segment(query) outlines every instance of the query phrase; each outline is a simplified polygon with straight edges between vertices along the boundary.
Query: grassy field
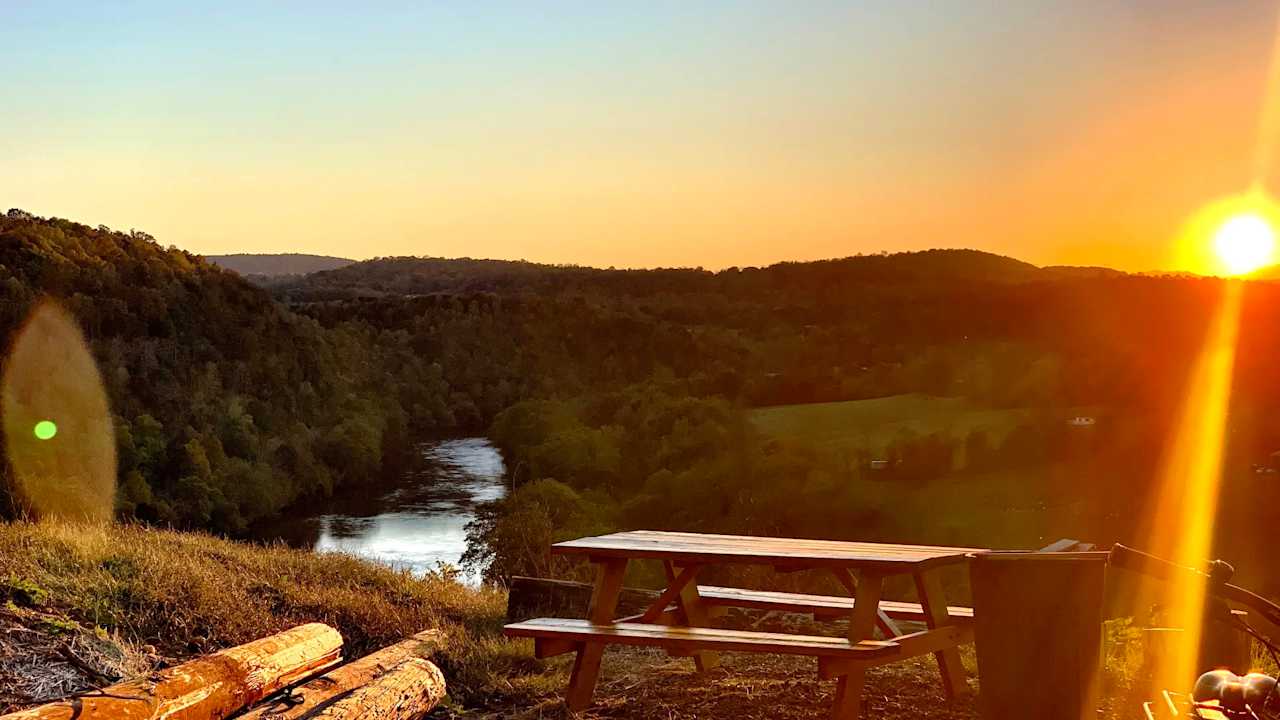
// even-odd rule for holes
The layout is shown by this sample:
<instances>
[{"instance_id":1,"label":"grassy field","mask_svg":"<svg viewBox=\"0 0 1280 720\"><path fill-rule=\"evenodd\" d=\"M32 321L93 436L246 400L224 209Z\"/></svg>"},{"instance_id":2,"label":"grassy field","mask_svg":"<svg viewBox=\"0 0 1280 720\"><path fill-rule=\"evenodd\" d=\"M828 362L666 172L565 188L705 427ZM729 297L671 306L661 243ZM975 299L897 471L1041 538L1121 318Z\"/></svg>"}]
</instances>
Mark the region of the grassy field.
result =
<instances>
[{"instance_id":1,"label":"grassy field","mask_svg":"<svg viewBox=\"0 0 1280 720\"><path fill-rule=\"evenodd\" d=\"M856 474L853 488L863 509L874 509L880 522L865 529L865 539L1013 549L1035 549L1061 537L1080 537L1082 525L1080 504L1049 504L1045 489L1060 481L1067 468L1045 465L974 473L964 471L930 479L926 482L885 482L885 477L873 472ZM752 411L753 422L766 435L815 447L819 450L842 454L864 449L875 455L904 434L917 436L940 434L962 442L969 433L982 430L995 447L1017 426L1034 419L1035 410L1025 408L995 409L980 407L963 398L911 394L864 400L766 407ZM1063 423L1074 415L1093 415L1097 408L1070 408L1054 412Z\"/></svg>"},{"instance_id":2,"label":"grassy field","mask_svg":"<svg viewBox=\"0 0 1280 720\"><path fill-rule=\"evenodd\" d=\"M1034 411L1026 408L996 409L977 407L965 398L932 396L921 394L906 394L873 399L766 407L752 411L753 421L762 432L775 437L801 439L815 446L834 449L864 449L879 451L902 434L925 435L937 433L962 440L971 432L980 430L987 433L991 442L996 445L1015 427L1031 419ZM1080 408L1061 411L1064 420L1074 414L1092 414L1090 409Z\"/></svg>"}]
</instances>

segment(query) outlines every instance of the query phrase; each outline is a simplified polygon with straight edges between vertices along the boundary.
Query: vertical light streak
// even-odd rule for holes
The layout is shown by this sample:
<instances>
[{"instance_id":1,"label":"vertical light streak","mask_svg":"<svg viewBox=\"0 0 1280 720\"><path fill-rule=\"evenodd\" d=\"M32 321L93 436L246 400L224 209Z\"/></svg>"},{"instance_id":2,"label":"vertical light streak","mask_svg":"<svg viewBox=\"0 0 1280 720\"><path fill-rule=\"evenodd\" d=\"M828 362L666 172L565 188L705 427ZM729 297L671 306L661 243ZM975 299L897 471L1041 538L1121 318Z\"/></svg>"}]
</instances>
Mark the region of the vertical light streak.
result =
<instances>
[{"instance_id":1,"label":"vertical light streak","mask_svg":"<svg viewBox=\"0 0 1280 720\"><path fill-rule=\"evenodd\" d=\"M1220 480L1243 293L1243 280L1227 279L1221 300L1209 326L1205 342L1190 371L1187 391L1162 467L1148 536L1150 551L1185 566L1203 568L1211 554L1220 489ZM1153 676L1156 689L1187 689L1202 669L1197 666L1205 603L1205 585L1192 580L1169 582L1164 588L1162 603L1168 626L1183 628L1167 655L1157 658Z\"/></svg>"},{"instance_id":2,"label":"vertical light streak","mask_svg":"<svg viewBox=\"0 0 1280 720\"><path fill-rule=\"evenodd\" d=\"M1221 485L1221 476L1244 283L1239 279L1228 279L1200 353L1190 372L1184 401L1160 472L1158 489L1147 535L1151 551L1184 566L1203 569L1211 556ZM1200 641L1204 631L1206 590L1204 583L1189 578L1165 584L1163 602L1168 625L1183 629L1167 656L1156 658L1152 679L1155 691L1162 689L1186 690L1204 668L1198 667ZM1277 13L1273 44L1255 142L1251 181L1244 196L1252 205L1272 207L1265 188L1273 167L1277 136L1280 131L1280 17Z\"/></svg>"},{"instance_id":3,"label":"vertical light streak","mask_svg":"<svg viewBox=\"0 0 1280 720\"><path fill-rule=\"evenodd\" d=\"M1272 56L1267 78L1266 85L1263 90L1263 107L1260 115L1253 167L1253 189L1260 189L1270 177L1275 154L1277 133L1280 128L1280 14L1278 14L1276 29L1274 34Z\"/></svg>"}]
</instances>

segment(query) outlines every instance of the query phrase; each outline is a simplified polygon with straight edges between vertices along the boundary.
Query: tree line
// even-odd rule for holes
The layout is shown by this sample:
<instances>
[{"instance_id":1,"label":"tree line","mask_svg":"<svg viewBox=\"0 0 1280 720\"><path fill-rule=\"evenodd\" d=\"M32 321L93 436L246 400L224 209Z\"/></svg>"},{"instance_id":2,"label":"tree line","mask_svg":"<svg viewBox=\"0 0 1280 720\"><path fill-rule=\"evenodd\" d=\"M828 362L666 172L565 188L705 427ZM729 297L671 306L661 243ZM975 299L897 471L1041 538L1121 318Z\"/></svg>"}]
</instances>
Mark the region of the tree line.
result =
<instances>
[{"instance_id":1,"label":"tree line","mask_svg":"<svg viewBox=\"0 0 1280 720\"><path fill-rule=\"evenodd\" d=\"M1025 422L1014 437L902 437L885 475L922 486L958 472L975 478L1022 467L1028 484L1064 497L1103 498L1122 515L1145 503L1193 362L1225 284L1217 279L1145 276L1040 268L986 253L940 250L755 268L610 270L501 261L387 258L315 274L266 290L138 231L122 232L14 211L0 218L0 334L8 343L40 297L54 297L76 316L97 359L114 416L119 460L119 516L234 533L304 497L349 492L393 474L415 440L440 434L487 431L503 446L519 490L477 528L477 553L495 558L498 577L525 562L501 558L502 517L517 511L555 536L602 527L647 526L846 536L855 525L884 536L896 522L863 490L864 458L838 458L803 443L764 437L749 420L751 407L919 393L965 397L986 408L1040 408L1046 418L1074 406L1103 406L1117 418L1096 448L1070 447L1048 420ZM1245 297L1227 464L1240 469L1280 448L1280 376L1274 372L1280 285L1251 282ZM22 498L8 497L7 513L22 512Z\"/></svg>"}]
</instances>

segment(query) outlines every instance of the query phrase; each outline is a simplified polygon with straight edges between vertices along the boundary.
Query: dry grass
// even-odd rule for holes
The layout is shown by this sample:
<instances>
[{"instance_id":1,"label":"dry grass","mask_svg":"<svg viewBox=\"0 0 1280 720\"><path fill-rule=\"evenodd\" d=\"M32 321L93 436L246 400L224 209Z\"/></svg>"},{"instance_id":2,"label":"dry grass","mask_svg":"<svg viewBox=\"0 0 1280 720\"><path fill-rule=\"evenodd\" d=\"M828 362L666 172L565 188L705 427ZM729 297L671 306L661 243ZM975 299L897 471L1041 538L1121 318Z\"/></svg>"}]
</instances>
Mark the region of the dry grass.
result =
<instances>
[{"instance_id":1,"label":"dry grass","mask_svg":"<svg viewBox=\"0 0 1280 720\"><path fill-rule=\"evenodd\" d=\"M505 595L499 591L471 589L437 576L422 578L346 556L234 543L204 534L164 531L128 526L76 526L52 524L0 523L0 600L8 604L0 626L0 671L60 695L101 685L101 679L68 669L68 662L54 653L60 643L49 630L59 625L68 636L103 638L121 658L150 658L149 665L163 664L256 639L304 622L321 621L336 627L344 636L348 656L361 655L427 628L441 628L449 641L436 659L450 679L450 702L456 707L541 692L541 665L499 634L505 611ZM0 704L18 705L52 696L44 692L15 694ZM122 676L150 668L132 659L113 671ZM64 680L31 676L44 665ZM523 673L533 675L526 684L518 679ZM79 684L63 681L78 676Z\"/></svg>"}]
</instances>

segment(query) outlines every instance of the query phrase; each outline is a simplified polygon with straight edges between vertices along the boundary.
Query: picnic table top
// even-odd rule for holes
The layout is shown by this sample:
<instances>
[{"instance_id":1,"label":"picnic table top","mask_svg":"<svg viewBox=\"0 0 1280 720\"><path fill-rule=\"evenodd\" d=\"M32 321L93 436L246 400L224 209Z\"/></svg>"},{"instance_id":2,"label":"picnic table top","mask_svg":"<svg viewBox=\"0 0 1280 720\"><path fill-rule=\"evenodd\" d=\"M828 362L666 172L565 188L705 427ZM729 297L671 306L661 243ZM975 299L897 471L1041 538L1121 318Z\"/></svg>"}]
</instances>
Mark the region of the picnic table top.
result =
<instances>
[{"instance_id":1,"label":"picnic table top","mask_svg":"<svg viewBox=\"0 0 1280 720\"><path fill-rule=\"evenodd\" d=\"M639 530L583 538L557 543L552 546L552 553L607 558L657 559L689 563L736 563L774 565L787 568L828 567L856 568L894 572L909 572L939 565L962 562L969 553L984 553L987 549L749 536Z\"/></svg>"}]
</instances>

